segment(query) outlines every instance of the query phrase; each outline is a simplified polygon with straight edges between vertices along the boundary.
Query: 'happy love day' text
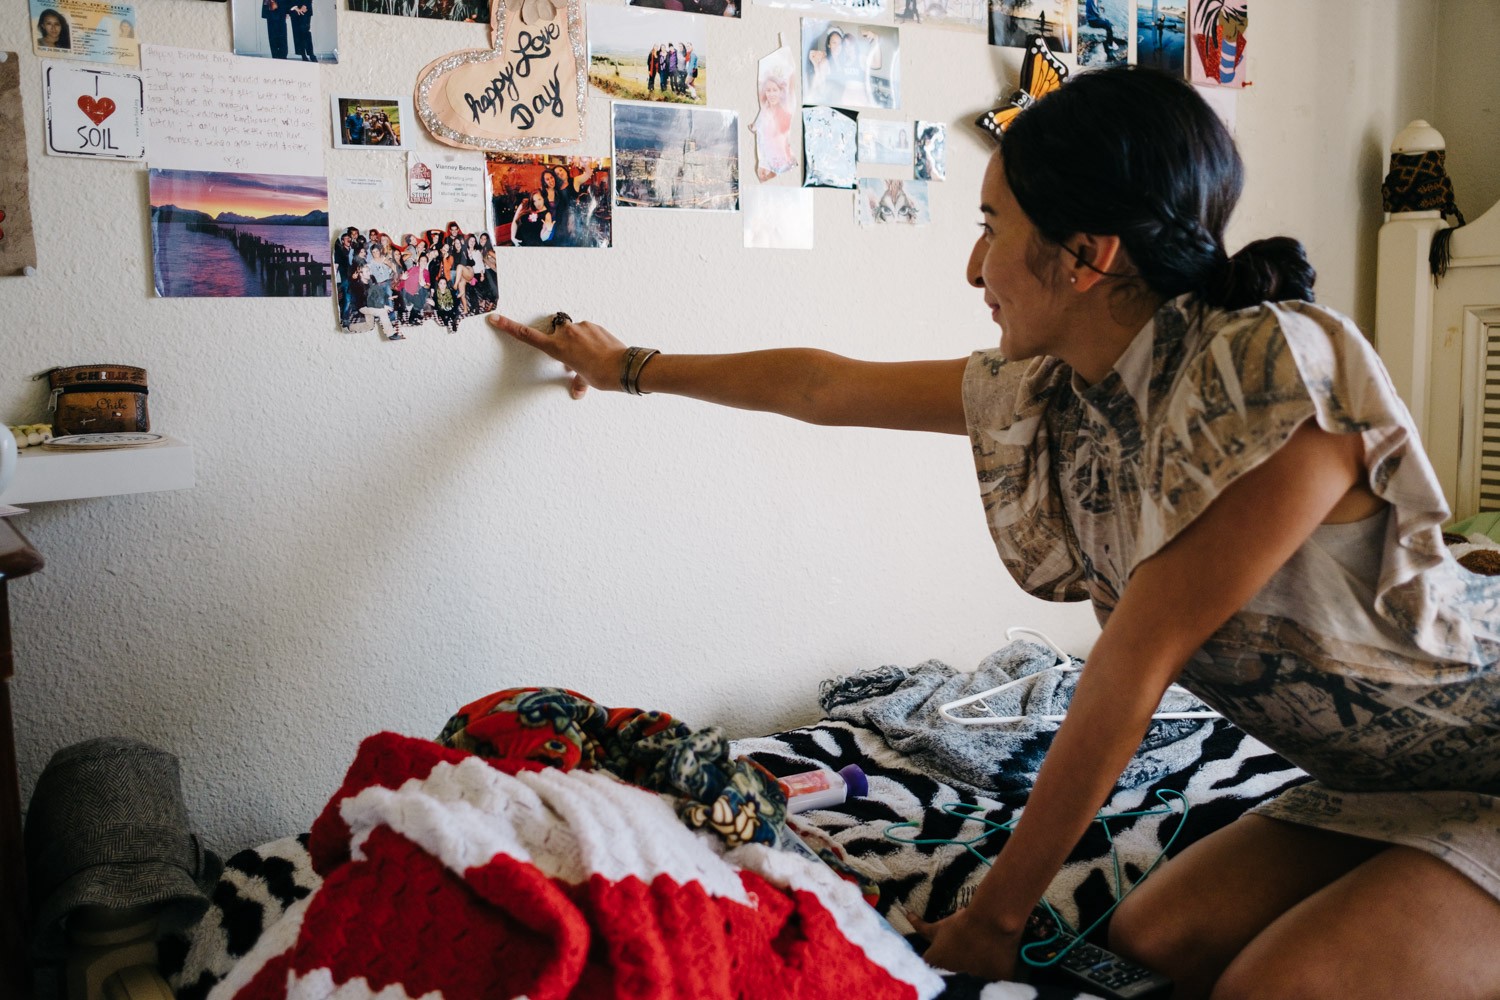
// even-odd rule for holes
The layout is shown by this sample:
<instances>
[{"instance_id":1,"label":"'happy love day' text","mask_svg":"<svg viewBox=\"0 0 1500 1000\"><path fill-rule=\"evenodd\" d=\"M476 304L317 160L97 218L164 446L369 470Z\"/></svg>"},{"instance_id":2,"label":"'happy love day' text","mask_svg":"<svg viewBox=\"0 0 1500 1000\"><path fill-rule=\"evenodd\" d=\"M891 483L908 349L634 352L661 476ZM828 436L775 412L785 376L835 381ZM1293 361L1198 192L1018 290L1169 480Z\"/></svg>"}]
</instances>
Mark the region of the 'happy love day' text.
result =
<instances>
[{"instance_id":1,"label":"'happy love day' text","mask_svg":"<svg viewBox=\"0 0 1500 1000\"><path fill-rule=\"evenodd\" d=\"M509 104L509 117L512 124L523 132L534 127L537 115L549 112L555 117L563 117L564 109L557 63L553 61L550 81L543 77L546 67L538 75L540 90L527 98L522 94L520 81L532 78L532 61L552 59L552 42L560 38L561 30L557 23L550 23L536 34L526 31L519 32L516 45L511 54L517 57L506 63L505 68L491 79L478 96L467 92L464 97L473 120L477 124L482 121L482 115L500 113Z\"/></svg>"}]
</instances>

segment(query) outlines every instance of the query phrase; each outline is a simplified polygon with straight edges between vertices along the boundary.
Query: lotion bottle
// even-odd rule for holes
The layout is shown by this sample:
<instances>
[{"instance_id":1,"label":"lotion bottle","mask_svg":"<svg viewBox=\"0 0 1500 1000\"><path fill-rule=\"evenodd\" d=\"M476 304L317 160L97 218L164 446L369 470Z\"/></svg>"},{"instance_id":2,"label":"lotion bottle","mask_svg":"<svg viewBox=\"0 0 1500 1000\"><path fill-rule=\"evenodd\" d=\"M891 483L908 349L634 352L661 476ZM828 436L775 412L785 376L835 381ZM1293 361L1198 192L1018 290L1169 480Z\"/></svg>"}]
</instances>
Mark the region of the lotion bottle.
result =
<instances>
[{"instance_id":1,"label":"lotion bottle","mask_svg":"<svg viewBox=\"0 0 1500 1000\"><path fill-rule=\"evenodd\" d=\"M820 768L783 777L777 780L787 797L787 811L793 814L816 808L825 808L842 804L849 796L860 797L868 795L868 778L857 764L850 764L836 771Z\"/></svg>"}]
</instances>

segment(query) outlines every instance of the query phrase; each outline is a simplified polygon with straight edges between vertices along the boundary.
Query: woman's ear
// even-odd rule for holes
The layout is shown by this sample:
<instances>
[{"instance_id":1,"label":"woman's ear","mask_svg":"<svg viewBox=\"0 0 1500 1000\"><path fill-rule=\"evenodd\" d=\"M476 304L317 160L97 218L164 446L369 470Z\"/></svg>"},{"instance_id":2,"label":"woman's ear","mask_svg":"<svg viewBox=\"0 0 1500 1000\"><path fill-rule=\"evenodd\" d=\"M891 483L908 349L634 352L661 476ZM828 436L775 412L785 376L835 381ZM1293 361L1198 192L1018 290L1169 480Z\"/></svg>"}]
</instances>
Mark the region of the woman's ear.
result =
<instances>
[{"instance_id":1,"label":"woman's ear","mask_svg":"<svg viewBox=\"0 0 1500 1000\"><path fill-rule=\"evenodd\" d=\"M1087 291L1106 277L1122 276L1128 271L1123 244L1118 235L1080 234L1069 239L1066 244L1072 258L1066 269L1069 283L1079 291Z\"/></svg>"}]
</instances>

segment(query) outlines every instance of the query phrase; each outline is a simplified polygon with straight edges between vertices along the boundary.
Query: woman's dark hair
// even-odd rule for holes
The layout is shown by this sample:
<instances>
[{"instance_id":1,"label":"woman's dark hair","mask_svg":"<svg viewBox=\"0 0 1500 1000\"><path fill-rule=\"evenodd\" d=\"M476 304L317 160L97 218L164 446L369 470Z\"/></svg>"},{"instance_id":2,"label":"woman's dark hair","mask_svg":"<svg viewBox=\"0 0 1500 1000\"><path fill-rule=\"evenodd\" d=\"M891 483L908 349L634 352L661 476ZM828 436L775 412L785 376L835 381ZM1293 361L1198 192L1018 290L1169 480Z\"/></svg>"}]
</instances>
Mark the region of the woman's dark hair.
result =
<instances>
[{"instance_id":1,"label":"woman's dark hair","mask_svg":"<svg viewBox=\"0 0 1500 1000\"><path fill-rule=\"evenodd\" d=\"M1138 67L1118 67L1082 73L1017 116L999 140L1006 179L1020 207L1044 238L1058 244L1079 233L1119 236L1143 284L1168 299L1191 291L1207 305L1234 310L1264 301L1313 298L1315 274L1299 241L1286 237L1256 240L1229 258L1224 247L1224 230L1243 187L1243 165L1228 130L1189 83L1154 70Z\"/></svg>"},{"instance_id":2,"label":"woman's dark hair","mask_svg":"<svg viewBox=\"0 0 1500 1000\"><path fill-rule=\"evenodd\" d=\"M38 15L37 22L39 29L42 20L50 16L58 21L61 31L55 48L66 49L71 49L70 26L66 18L54 9L46 8Z\"/></svg>"}]
</instances>

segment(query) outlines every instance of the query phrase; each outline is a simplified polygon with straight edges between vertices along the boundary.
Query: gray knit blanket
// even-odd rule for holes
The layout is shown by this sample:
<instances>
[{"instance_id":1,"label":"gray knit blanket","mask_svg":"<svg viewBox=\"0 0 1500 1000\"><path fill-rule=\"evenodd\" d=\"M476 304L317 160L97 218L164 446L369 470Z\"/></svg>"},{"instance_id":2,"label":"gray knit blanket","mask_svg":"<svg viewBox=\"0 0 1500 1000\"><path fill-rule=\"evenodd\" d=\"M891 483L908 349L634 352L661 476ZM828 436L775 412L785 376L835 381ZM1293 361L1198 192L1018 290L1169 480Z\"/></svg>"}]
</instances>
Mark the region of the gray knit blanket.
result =
<instances>
[{"instance_id":1,"label":"gray knit blanket","mask_svg":"<svg viewBox=\"0 0 1500 1000\"><path fill-rule=\"evenodd\" d=\"M1058 656L1042 645L1019 639L991 654L972 672L959 671L935 659L911 668L885 666L827 680L820 685L819 703L830 718L863 725L879 731L890 745L955 786L976 793L1026 793L1031 787L1059 723L1035 717L1065 714L1079 678L1077 671L1059 669ZM1203 720L1153 720L1140 749L1120 779L1117 788L1135 788L1190 767L1199 759L1203 740L1211 729ZM940 706L1022 678L1027 680L984 700L994 716L1026 716L1017 722L976 726L958 724L940 716ZM1158 710L1168 712L1207 711L1208 707L1188 694L1170 689ZM982 714L972 708L954 712L959 715Z\"/></svg>"}]
</instances>

